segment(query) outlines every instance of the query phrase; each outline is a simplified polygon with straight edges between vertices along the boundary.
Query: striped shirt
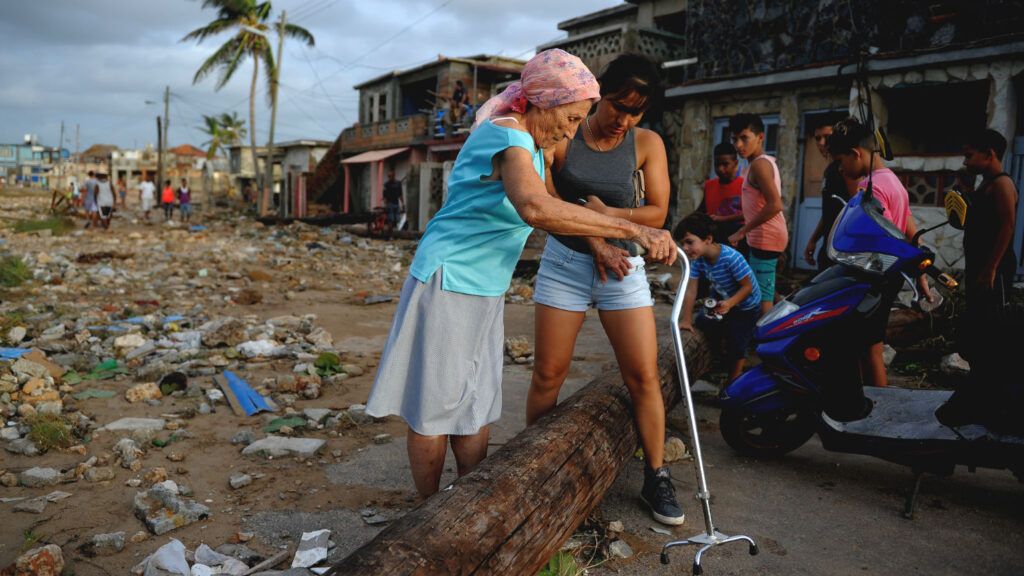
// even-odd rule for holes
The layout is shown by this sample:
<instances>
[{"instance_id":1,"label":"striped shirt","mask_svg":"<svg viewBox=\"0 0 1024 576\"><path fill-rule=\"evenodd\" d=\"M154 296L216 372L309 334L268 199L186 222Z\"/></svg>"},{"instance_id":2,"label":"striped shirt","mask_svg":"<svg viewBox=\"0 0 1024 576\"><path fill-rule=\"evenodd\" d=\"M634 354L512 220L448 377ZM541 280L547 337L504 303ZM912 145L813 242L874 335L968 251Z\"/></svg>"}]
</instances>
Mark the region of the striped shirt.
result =
<instances>
[{"instance_id":1,"label":"striped shirt","mask_svg":"<svg viewBox=\"0 0 1024 576\"><path fill-rule=\"evenodd\" d=\"M760 306L760 292L757 282L749 265L737 250L722 244L720 254L714 264L709 264L705 257L698 258L691 263L691 279L708 278L711 283L712 291L719 299L725 299L735 294L740 289L740 282L743 278L750 277L752 285L752 292L738 305L741 310L751 310Z\"/></svg>"}]
</instances>

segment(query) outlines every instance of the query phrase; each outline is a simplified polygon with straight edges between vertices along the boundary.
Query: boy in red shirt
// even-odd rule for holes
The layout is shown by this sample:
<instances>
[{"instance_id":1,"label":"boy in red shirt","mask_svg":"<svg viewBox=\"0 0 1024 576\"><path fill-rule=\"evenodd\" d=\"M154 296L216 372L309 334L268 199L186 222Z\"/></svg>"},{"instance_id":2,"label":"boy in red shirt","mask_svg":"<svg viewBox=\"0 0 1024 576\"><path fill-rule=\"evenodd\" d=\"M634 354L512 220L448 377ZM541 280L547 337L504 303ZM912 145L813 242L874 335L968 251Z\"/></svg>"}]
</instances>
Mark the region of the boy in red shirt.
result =
<instances>
[{"instance_id":1,"label":"boy in red shirt","mask_svg":"<svg viewBox=\"0 0 1024 576\"><path fill-rule=\"evenodd\" d=\"M908 241L912 241L917 229L909 207L909 195L899 179L885 164L883 159L875 149L876 144L874 132L854 118L848 118L837 123L828 139L828 153L839 162L842 175L850 179L860 179L857 194L862 194L867 187L870 178L873 196L883 207L885 217L904 233ZM876 386L887 386L887 376L883 356L883 343L889 314L883 314L882 324L876 328L876 338L869 347L868 352L862 363L865 383ZM931 303L933 299L925 276L921 275L918 280L922 295Z\"/></svg>"},{"instance_id":2,"label":"boy in red shirt","mask_svg":"<svg viewBox=\"0 0 1024 576\"><path fill-rule=\"evenodd\" d=\"M743 216L740 197L744 178L738 175L738 156L735 147L729 143L720 143L714 147L714 168L717 178L707 180L704 184L704 197L699 210L708 214L715 223L714 242L721 244L726 243L729 236L737 231L743 224Z\"/></svg>"},{"instance_id":3,"label":"boy in red shirt","mask_svg":"<svg viewBox=\"0 0 1024 576\"><path fill-rule=\"evenodd\" d=\"M165 221L169 221L172 220L175 200L175 193L169 178L166 182L161 194L161 202L163 206L165 217Z\"/></svg>"}]
</instances>

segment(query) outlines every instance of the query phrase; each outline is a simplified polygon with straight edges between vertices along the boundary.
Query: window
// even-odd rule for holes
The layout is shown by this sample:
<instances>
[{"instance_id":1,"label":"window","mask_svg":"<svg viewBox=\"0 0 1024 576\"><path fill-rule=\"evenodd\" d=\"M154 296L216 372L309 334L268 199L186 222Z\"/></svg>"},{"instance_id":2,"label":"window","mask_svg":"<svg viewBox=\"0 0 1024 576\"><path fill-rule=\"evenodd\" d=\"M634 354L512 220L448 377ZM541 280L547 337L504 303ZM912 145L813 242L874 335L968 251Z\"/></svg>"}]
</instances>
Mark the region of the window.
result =
<instances>
[{"instance_id":1,"label":"window","mask_svg":"<svg viewBox=\"0 0 1024 576\"><path fill-rule=\"evenodd\" d=\"M761 115L760 117L765 127L765 134L764 153L777 158L779 133L779 117L776 113L769 115ZM711 156L711 169L708 178L716 178L714 171L714 162L713 151L714 147L723 142L731 142L731 133L729 129L729 117L714 118L712 146L710 152ZM740 158L739 163L739 169L737 175L745 175L748 164L747 160Z\"/></svg>"},{"instance_id":2,"label":"window","mask_svg":"<svg viewBox=\"0 0 1024 576\"><path fill-rule=\"evenodd\" d=\"M983 81L946 84L930 84L896 88L882 92L888 114L887 133L896 156L945 155L959 155L966 135L986 128L986 110L988 103L989 84Z\"/></svg>"}]
</instances>

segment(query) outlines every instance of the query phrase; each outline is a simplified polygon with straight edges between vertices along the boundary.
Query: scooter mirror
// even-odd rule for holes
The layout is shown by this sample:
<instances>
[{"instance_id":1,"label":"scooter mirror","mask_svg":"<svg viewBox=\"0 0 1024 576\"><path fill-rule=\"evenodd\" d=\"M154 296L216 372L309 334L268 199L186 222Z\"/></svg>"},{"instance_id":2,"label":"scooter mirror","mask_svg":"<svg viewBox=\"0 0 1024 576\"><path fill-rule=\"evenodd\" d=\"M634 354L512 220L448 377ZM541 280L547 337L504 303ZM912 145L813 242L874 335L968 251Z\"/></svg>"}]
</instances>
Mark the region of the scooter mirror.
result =
<instances>
[{"instance_id":1,"label":"scooter mirror","mask_svg":"<svg viewBox=\"0 0 1024 576\"><path fill-rule=\"evenodd\" d=\"M965 225L968 207L966 199L958 189L954 188L945 194L944 203L948 223L956 229L963 230Z\"/></svg>"}]
</instances>

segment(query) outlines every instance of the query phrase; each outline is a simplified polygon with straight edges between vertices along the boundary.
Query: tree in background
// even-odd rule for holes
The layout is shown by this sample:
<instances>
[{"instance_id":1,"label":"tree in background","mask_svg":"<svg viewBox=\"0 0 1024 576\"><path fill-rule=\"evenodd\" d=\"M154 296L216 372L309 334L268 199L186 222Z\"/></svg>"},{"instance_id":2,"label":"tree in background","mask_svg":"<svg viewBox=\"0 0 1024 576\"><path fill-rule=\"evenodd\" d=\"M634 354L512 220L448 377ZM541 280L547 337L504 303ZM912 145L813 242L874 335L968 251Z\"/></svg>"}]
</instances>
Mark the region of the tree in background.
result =
<instances>
[{"instance_id":1,"label":"tree in background","mask_svg":"<svg viewBox=\"0 0 1024 576\"><path fill-rule=\"evenodd\" d=\"M199 128L210 138L202 144L207 147L207 160L211 159L224 149L240 144L247 134L244 120L238 117L236 112L229 113L223 113L219 115L203 115L204 124Z\"/></svg>"},{"instance_id":2,"label":"tree in background","mask_svg":"<svg viewBox=\"0 0 1024 576\"><path fill-rule=\"evenodd\" d=\"M249 98L249 127L255 127L255 99L261 62L268 80L274 78L275 59L270 43L270 17L272 10L271 1L259 2L252 0L203 0L203 8L217 9L217 18L208 24L187 34L181 41L195 40L199 43L208 38L226 32L232 32L232 36L213 53L198 69L192 83L197 84L216 70L221 71L215 90L221 89L231 78L246 57L253 58L253 69ZM303 27L287 23L284 29L277 32L303 41L309 46L313 46L315 41L311 33ZM258 176L260 171L257 159L255 129L249 130L253 168ZM272 84L267 82L267 97L271 98Z\"/></svg>"}]
</instances>

